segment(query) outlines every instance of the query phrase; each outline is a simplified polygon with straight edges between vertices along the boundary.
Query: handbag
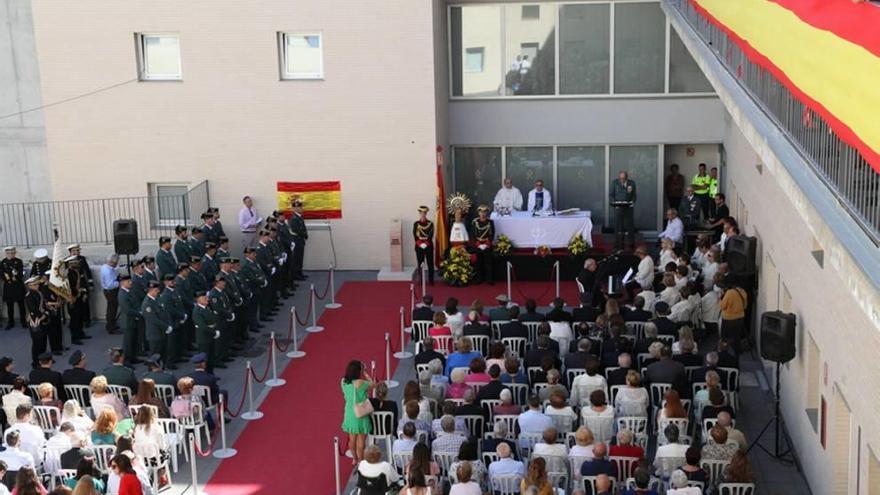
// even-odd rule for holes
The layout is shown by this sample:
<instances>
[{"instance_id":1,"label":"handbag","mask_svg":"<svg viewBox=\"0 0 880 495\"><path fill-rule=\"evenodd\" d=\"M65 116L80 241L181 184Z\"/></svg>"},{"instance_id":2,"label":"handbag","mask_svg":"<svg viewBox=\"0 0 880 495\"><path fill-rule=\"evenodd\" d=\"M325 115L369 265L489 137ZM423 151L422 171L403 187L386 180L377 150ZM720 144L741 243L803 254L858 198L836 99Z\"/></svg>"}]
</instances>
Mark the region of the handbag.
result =
<instances>
[{"instance_id":1,"label":"handbag","mask_svg":"<svg viewBox=\"0 0 880 495\"><path fill-rule=\"evenodd\" d=\"M353 389L352 396L353 394L354 411L356 418L362 418L371 414L374 410L372 404L368 398L361 402L360 403L356 402L356 390L353 385L352 391Z\"/></svg>"}]
</instances>

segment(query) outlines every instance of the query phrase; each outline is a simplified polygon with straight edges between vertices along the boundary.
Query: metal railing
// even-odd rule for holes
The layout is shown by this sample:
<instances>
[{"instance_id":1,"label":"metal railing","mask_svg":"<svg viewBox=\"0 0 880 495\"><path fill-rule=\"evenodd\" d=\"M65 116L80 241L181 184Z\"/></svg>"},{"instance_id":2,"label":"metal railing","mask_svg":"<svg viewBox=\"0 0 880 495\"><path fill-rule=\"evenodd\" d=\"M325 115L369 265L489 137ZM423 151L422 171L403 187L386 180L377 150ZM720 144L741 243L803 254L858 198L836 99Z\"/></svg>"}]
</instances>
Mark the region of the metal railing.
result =
<instances>
[{"instance_id":1,"label":"metal railing","mask_svg":"<svg viewBox=\"0 0 880 495\"><path fill-rule=\"evenodd\" d=\"M201 223L200 216L209 206L209 195L208 182L204 181L188 190L186 194L119 198L0 204L0 245L11 245L28 248L34 246L49 245L54 242L53 227L58 226L62 238L67 242L112 244L113 240L112 223L118 219L133 219L137 221L139 240L156 239L161 236L174 236L174 228L178 225L194 226Z\"/></svg>"},{"instance_id":2,"label":"metal railing","mask_svg":"<svg viewBox=\"0 0 880 495\"><path fill-rule=\"evenodd\" d=\"M857 150L843 141L820 115L810 109L799 100L778 80L764 68L750 61L738 45L724 32L696 10L689 0L666 0L669 4L675 7L715 54L717 58L751 96L776 123L810 164L817 175L835 195L841 204L875 244L880 245L880 176Z\"/></svg>"}]
</instances>

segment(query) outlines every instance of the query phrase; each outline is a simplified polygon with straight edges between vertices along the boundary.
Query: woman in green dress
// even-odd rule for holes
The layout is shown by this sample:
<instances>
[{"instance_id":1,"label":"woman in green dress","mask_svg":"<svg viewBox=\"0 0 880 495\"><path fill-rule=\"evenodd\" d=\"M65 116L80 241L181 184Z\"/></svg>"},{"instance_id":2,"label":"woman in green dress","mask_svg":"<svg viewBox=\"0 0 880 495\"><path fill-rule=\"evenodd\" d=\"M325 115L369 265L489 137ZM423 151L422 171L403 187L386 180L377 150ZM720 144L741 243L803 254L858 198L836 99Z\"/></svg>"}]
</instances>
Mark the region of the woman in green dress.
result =
<instances>
[{"instance_id":1,"label":"woman in green dress","mask_svg":"<svg viewBox=\"0 0 880 495\"><path fill-rule=\"evenodd\" d=\"M371 420L369 415L359 418L355 413L355 404L368 400L368 392L374 387L371 378L365 371L362 362L354 360L348 363L344 377L341 383L345 404L344 416L342 428L349 436L348 444L353 454L352 465L357 465L364 457L364 453L367 435L371 432Z\"/></svg>"}]
</instances>

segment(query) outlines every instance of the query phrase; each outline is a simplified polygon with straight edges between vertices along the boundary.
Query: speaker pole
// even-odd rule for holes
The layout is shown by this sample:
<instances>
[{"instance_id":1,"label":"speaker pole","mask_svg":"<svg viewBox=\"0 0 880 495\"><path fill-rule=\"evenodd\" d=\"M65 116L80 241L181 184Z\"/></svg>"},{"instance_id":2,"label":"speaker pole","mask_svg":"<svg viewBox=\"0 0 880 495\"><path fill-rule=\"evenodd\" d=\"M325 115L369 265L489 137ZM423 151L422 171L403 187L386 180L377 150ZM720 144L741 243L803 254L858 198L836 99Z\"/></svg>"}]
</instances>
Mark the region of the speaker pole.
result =
<instances>
[{"instance_id":1,"label":"speaker pole","mask_svg":"<svg viewBox=\"0 0 880 495\"><path fill-rule=\"evenodd\" d=\"M774 416L770 418L761 431L746 451L746 455L756 446L770 456L778 460L786 463L795 464L796 462L792 454L791 442L784 428L784 419L780 412L780 387L781 363L776 361L776 387L774 393ZM774 428L775 441L772 452L759 441L772 424ZM780 435L784 435L786 442L789 446L784 452L780 452Z\"/></svg>"},{"instance_id":2,"label":"speaker pole","mask_svg":"<svg viewBox=\"0 0 880 495\"><path fill-rule=\"evenodd\" d=\"M130 258L130 254L126 254L127 259L127 263L126 265L129 278L131 275L131 269Z\"/></svg>"}]
</instances>

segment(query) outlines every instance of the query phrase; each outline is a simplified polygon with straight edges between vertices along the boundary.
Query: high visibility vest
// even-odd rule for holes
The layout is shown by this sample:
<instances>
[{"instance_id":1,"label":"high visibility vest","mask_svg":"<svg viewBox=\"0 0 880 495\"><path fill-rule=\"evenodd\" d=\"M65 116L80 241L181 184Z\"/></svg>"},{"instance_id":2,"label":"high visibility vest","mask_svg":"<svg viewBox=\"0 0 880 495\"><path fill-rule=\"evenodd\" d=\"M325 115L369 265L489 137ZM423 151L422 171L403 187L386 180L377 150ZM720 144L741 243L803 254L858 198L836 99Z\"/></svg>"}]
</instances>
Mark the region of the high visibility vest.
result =
<instances>
[{"instance_id":1,"label":"high visibility vest","mask_svg":"<svg viewBox=\"0 0 880 495\"><path fill-rule=\"evenodd\" d=\"M718 193L718 179L716 178L710 178L709 187L709 193L710 197L714 198Z\"/></svg>"},{"instance_id":2,"label":"high visibility vest","mask_svg":"<svg viewBox=\"0 0 880 495\"><path fill-rule=\"evenodd\" d=\"M691 183L694 189L695 194L704 195L709 194L710 182L711 178L707 175L703 176L695 175Z\"/></svg>"}]
</instances>

